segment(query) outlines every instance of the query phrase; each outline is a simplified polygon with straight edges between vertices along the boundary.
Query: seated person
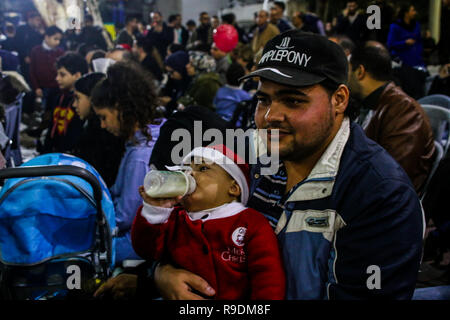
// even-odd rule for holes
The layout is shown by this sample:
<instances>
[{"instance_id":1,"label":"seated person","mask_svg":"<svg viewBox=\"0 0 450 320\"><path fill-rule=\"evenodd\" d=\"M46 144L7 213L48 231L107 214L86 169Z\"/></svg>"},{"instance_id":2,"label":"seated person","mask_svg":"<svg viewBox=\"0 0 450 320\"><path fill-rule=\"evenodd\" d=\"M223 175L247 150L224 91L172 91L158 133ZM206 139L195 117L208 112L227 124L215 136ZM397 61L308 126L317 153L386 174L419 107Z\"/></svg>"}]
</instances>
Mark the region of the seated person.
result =
<instances>
[{"instance_id":1,"label":"seated person","mask_svg":"<svg viewBox=\"0 0 450 320\"><path fill-rule=\"evenodd\" d=\"M184 95L178 101L179 105L178 108L179 110L190 105L198 105L214 110L213 101L218 89L222 86L218 74L214 70L216 67L216 63L213 57L207 54L197 51L189 52L190 60L186 67L187 73L192 79L191 84Z\"/></svg>"},{"instance_id":2,"label":"seated person","mask_svg":"<svg viewBox=\"0 0 450 320\"><path fill-rule=\"evenodd\" d=\"M168 258L170 262L197 274L206 279L216 292L214 299L283 299L285 292L285 277L277 240L269 223L262 214L245 206L249 196L249 168L247 164L240 164L240 158L229 149L221 145L213 147L197 147L183 159L183 164L190 164L197 185L195 191L187 196L168 199L158 199L150 197L141 185L139 191L144 200L144 204L138 211L132 227L132 240L133 246L138 255L148 260L158 260L163 257ZM181 206L173 206L180 201Z\"/></svg>"},{"instance_id":3,"label":"seated person","mask_svg":"<svg viewBox=\"0 0 450 320\"><path fill-rule=\"evenodd\" d=\"M352 96L362 104L361 113L358 121L364 129L367 136L382 146L402 167L406 171L416 190L420 195L433 163L435 150L432 130L427 116L419 104L388 79L391 73L391 61L388 51L380 44L372 43L353 51L349 66L349 86Z\"/></svg>"},{"instance_id":4,"label":"seated person","mask_svg":"<svg viewBox=\"0 0 450 320\"><path fill-rule=\"evenodd\" d=\"M226 73L227 84L218 90L214 99L214 104L217 112L224 120L229 121L231 120L238 104L242 101L251 100L251 95L239 87L239 79L245 75L245 70L241 65L237 63L233 63L229 68ZM237 126L241 125L238 122Z\"/></svg>"},{"instance_id":5,"label":"seated person","mask_svg":"<svg viewBox=\"0 0 450 320\"><path fill-rule=\"evenodd\" d=\"M74 154L91 164L99 173L110 188L113 185L116 178L119 166L124 149L124 141L105 130L101 128L100 121L95 114L91 105L90 97L92 90L98 82L105 78L104 73L88 73L75 82L75 98L73 104L76 112L82 121L84 121L79 143L74 150Z\"/></svg>"},{"instance_id":6,"label":"seated person","mask_svg":"<svg viewBox=\"0 0 450 320\"><path fill-rule=\"evenodd\" d=\"M440 94L450 96L450 63L441 66L439 70L439 75L434 78L429 91L428 95L436 94Z\"/></svg>"},{"instance_id":7,"label":"seated person","mask_svg":"<svg viewBox=\"0 0 450 320\"><path fill-rule=\"evenodd\" d=\"M91 101L94 111L99 118L101 127L117 137L123 139L125 152L122 156L116 179L110 190L115 210L116 225L118 229L116 240L116 265L118 266L125 260L139 259L132 248L131 239L131 226L137 210L141 204L141 198L137 190L150 168L149 161L154 145L159 135L159 131L165 120L158 117L155 109L156 95L151 75L140 67L137 63L129 62L117 62L108 68L106 78L100 81L94 88L91 94Z\"/></svg>"}]
</instances>

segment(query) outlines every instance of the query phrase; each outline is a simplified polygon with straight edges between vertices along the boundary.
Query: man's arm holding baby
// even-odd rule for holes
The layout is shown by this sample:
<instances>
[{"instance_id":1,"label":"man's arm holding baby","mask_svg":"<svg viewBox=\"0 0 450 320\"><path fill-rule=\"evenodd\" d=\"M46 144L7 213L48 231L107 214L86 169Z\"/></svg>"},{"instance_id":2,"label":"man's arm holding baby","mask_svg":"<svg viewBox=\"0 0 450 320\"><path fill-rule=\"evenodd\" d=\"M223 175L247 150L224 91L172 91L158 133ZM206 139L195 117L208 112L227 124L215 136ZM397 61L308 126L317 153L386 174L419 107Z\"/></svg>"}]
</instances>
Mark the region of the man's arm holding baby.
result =
<instances>
[{"instance_id":1,"label":"man's arm holding baby","mask_svg":"<svg viewBox=\"0 0 450 320\"><path fill-rule=\"evenodd\" d=\"M196 291L206 297L210 296L211 297L215 295L214 289L210 286L206 280L195 274L184 269L179 269L169 264L161 264L156 267L154 275L154 283L163 298L167 300L205 300L205 298L193 292Z\"/></svg>"},{"instance_id":2,"label":"man's arm holding baby","mask_svg":"<svg viewBox=\"0 0 450 320\"><path fill-rule=\"evenodd\" d=\"M273 300L284 299L285 295L285 275L278 243L277 239L272 228L263 215L252 210L254 212L249 212L251 223L246 235L246 247L251 285L251 299L269 299ZM166 299L179 299L183 300L198 299L203 298L192 292L192 289L205 296L214 296L214 291L208 283L200 277L190 272L183 269L178 269L169 264L161 264L156 267L154 275L154 280L155 284L162 296Z\"/></svg>"}]
</instances>

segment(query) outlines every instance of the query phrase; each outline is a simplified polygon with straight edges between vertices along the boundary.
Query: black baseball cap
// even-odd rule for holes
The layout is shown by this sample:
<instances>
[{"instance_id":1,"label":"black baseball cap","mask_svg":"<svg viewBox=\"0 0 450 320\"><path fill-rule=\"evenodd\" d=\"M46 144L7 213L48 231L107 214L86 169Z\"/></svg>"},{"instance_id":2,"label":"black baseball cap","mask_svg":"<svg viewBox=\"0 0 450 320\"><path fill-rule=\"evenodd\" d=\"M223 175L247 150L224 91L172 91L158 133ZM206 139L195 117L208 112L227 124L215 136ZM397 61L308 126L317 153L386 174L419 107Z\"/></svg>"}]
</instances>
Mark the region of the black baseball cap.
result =
<instances>
[{"instance_id":1,"label":"black baseball cap","mask_svg":"<svg viewBox=\"0 0 450 320\"><path fill-rule=\"evenodd\" d=\"M241 78L240 80L252 77L260 77L281 84L298 87L308 86L316 84L328 79L337 84L347 84L348 76L348 63L347 58L343 50L340 46L321 35L295 30L290 30L278 35L269 41L264 48L262 56L258 63L257 70Z\"/></svg>"}]
</instances>

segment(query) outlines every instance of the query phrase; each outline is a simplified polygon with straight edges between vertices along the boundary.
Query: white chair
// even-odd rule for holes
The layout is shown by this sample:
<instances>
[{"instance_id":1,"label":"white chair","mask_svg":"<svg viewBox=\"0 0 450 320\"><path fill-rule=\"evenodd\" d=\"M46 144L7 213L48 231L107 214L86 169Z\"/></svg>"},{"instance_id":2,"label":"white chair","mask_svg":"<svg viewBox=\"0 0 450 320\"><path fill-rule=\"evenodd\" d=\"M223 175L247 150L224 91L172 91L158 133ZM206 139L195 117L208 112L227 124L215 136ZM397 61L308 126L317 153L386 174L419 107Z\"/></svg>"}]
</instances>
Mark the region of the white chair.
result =
<instances>
[{"instance_id":1,"label":"white chair","mask_svg":"<svg viewBox=\"0 0 450 320\"><path fill-rule=\"evenodd\" d=\"M434 94L432 95L426 96L419 99L418 102L422 105L432 105L442 107L448 109L450 109L450 97L440 94Z\"/></svg>"},{"instance_id":2,"label":"white chair","mask_svg":"<svg viewBox=\"0 0 450 320\"><path fill-rule=\"evenodd\" d=\"M439 142L443 147L444 157L446 156L450 143L449 135L450 125L450 110L445 108L433 105L428 105L424 104L422 106L428 117L429 118L435 140Z\"/></svg>"}]
</instances>

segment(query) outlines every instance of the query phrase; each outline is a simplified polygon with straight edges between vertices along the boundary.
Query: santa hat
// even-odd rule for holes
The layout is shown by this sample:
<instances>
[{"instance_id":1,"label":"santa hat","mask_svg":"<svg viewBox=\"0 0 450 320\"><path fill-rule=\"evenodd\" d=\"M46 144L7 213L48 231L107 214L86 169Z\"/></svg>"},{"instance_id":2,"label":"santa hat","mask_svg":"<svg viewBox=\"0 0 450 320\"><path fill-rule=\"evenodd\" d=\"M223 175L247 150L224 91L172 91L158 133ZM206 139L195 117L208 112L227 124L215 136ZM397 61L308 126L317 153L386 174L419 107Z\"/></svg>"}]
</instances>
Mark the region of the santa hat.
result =
<instances>
[{"instance_id":1,"label":"santa hat","mask_svg":"<svg viewBox=\"0 0 450 320\"><path fill-rule=\"evenodd\" d=\"M238 184L241 190L241 203L246 204L249 197L250 174L249 165L238 155L224 145L218 145L210 147L198 147L193 149L183 160L183 164L187 164L190 163L192 157L198 157L202 158L207 162L212 162L222 167Z\"/></svg>"}]
</instances>

